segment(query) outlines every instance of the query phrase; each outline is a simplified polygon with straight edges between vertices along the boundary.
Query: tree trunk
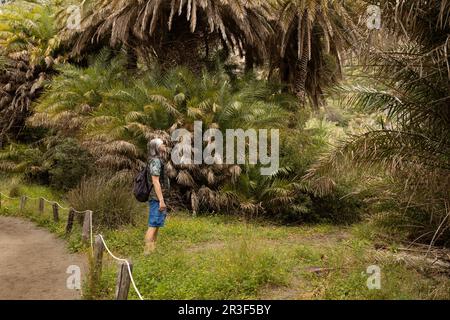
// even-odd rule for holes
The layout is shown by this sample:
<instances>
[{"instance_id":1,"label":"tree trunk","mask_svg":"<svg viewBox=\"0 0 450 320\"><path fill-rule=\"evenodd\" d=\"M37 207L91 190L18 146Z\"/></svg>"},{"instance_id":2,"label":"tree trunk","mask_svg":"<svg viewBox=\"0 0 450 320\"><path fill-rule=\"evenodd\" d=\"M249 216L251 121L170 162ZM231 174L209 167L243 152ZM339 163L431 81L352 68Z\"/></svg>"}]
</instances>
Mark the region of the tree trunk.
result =
<instances>
[{"instance_id":1,"label":"tree trunk","mask_svg":"<svg viewBox=\"0 0 450 320\"><path fill-rule=\"evenodd\" d=\"M208 61L209 61L210 51L209 41L208 36L207 34L204 35L205 49L205 60Z\"/></svg>"},{"instance_id":2,"label":"tree trunk","mask_svg":"<svg viewBox=\"0 0 450 320\"><path fill-rule=\"evenodd\" d=\"M254 67L255 60L254 59L254 54L252 48L249 46L248 45L245 51L245 72L247 73L253 71Z\"/></svg>"},{"instance_id":3,"label":"tree trunk","mask_svg":"<svg viewBox=\"0 0 450 320\"><path fill-rule=\"evenodd\" d=\"M293 92L293 88L291 87L290 74L290 68L288 59L284 58L282 58L280 65L280 70L279 70L281 81L282 83L286 85L285 89L283 89L287 91L285 92Z\"/></svg>"},{"instance_id":4,"label":"tree trunk","mask_svg":"<svg viewBox=\"0 0 450 320\"><path fill-rule=\"evenodd\" d=\"M138 59L136 52L131 48L126 48L127 67L127 70L135 70L137 69L137 65Z\"/></svg>"},{"instance_id":5,"label":"tree trunk","mask_svg":"<svg viewBox=\"0 0 450 320\"><path fill-rule=\"evenodd\" d=\"M302 55L296 66L295 75L294 92L298 98L300 102L300 103L305 104L306 100L306 82L308 74L308 62L309 56L307 50L303 50L303 51Z\"/></svg>"}]
</instances>

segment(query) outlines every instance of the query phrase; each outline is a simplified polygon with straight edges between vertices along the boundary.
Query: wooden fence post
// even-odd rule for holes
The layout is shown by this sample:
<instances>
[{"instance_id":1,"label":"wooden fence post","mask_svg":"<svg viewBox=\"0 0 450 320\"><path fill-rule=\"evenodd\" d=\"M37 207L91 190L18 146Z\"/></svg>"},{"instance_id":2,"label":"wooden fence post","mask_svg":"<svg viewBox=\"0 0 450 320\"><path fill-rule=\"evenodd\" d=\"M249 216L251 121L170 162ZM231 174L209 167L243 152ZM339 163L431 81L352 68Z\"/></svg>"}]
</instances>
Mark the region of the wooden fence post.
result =
<instances>
[{"instance_id":1,"label":"wooden fence post","mask_svg":"<svg viewBox=\"0 0 450 320\"><path fill-rule=\"evenodd\" d=\"M53 209L53 218L54 222L58 222L59 220L59 207L57 203L55 201L52 205Z\"/></svg>"},{"instance_id":2,"label":"wooden fence post","mask_svg":"<svg viewBox=\"0 0 450 320\"><path fill-rule=\"evenodd\" d=\"M84 219L84 215L80 214L77 214L76 216L76 220L79 226L82 227L83 225Z\"/></svg>"},{"instance_id":3,"label":"wooden fence post","mask_svg":"<svg viewBox=\"0 0 450 320\"><path fill-rule=\"evenodd\" d=\"M27 196L21 196L20 203L20 212L23 212L24 211L27 199Z\"/></svg>"},{"instance_id":4,"label":"wooden fence post","mask_svg":"<svg viewBox=\"0 0 450 320\"><path fill-rule=\"evenodd\" d=\"M116 288L115 299L118 300L127 300L131 281L130 275L128 271L127 263L125 261L121 261L119 265L119 270L117 279ZM132 264L133 263L129 262L130 266L130 270L132 271Z\"/></svg>"},{"instance_id":5,"label":"wooden fence post","mask_svg":"<svg viewBox=\"0 0 450 320\"><path fill-rule=\"evenodd\" d=\"M44 210L44 200L43 198L39 198L39 213L42 214L43 214Z\"/></svg>"},{"instance_id":6,"label":"wooden fence post","mask_svg":"<svg viewBox=\"0 0 450 320\"><path fill-rule=\"evenodd\" d=\"M72 208L71 207L68 214L68 218L66 228L66 235L67 235L72 231L74 219L75 217L75 210Z\"/></svg>"},{"instance_id":7,"label":"wooden fence post","mask_svg":"<svg viewBox=\"0 0 450 320\"><path fill-rule=\"evenodd\" d=\"M90 236L90 231L91 227L90 223L91 223L90 215L92 215L92 211L89 211L89 210L85 212L84 217L83 225L82 230L82 242L85 244L87 244L89 240Z\"/></svg>"},{"instance_id":8,"label":"wooden fence post","mask_svg":"<svg viewBox=\"0 0 450 320\"><path fill-rule=\"evenodd\" d=\"M104 249L104 245L100 235L96 235L95 240L94 248L93 265L94 268L93 271L94 282L96 283L100 280L102 269L102 262Z\"/></svg>"}]
</instances>

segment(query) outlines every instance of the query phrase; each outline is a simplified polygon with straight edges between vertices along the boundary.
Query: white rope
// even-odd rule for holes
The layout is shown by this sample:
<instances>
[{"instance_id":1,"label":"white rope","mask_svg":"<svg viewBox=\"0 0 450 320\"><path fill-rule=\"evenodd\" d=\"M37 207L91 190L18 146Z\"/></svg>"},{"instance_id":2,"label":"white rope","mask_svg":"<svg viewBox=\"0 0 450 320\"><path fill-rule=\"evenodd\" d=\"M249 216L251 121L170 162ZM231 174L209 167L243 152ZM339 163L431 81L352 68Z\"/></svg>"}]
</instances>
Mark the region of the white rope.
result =
<instances>
[{"instance_id":1,"label":"white rope","mask_svg":"<svg viewBox=\"0 0 450 320\"><path fill-rule=\"evenodd\" d=\"M129 264L128 260L116 257L109 249L107 246L103 237L100 233L99 236L101 239L106 250L112 258L113 258L118 261L125 262L127 265L128 272L134 289L140 299L140 300L144 300L142 296L137 288L132 275L130 264Z\"/></svg>"},{"instance_id":2,"label":"white rope","mask_svg":"<svg viewBox=\"0 0 450 320\"><path fill-rule=\"evenodd\" d=\"M72 208L68 208L63 206L59 203L57 201L53 201L49 200L44 197L32 197L26 196L28 199L33 200L37 200L41 199L48 203L52 204L56 204L60 209L64 210L68 210L72 209L75 213L82 214L87 212L90 210L78 211ZM20 197L15 197L17 198L7 196L7 195L1 192L0 193L1 194L7 198L11 199L12 200L16 199L20 199Z\"/></svg>"},{"instance_id":3,"label":"white rope","mask_svg":"<svg viewBox=\"0 0 450 320\"><path fill-rule=\"evenodd\" d=\"M41 197L39 198L29 198L34 200L42 198L46 202L58 205L59 208L63 210L70 210L72 209L75 213L82 214L87 212L90 210L78 211L73 208L70 208L64 207L57 202L55 201L51 201L46 199L46 198Z\"/></svg>"},{"instance_id":4,"label":"white rope","mask_svg":"<svg viewBox=\"0 0 450 320\"><path fill-rule=\"evenodd\" d=\"M48 203L56 204L60 209L65 210L70 210L70 208L63 207L62 205L55 201L46 200L48 199L42 197L42 199Z\"/></svg>"},{"instance_id":5,"label":"white rope","mask_svg":"<svg viewBox=\"0 0 450 320\"><path fill-rule=\"evenodd\" d=\"M28 199L32 200L36 200L43 199L45 202L53 204L56 204L60 209L65 210L69 210L70 208L63 207L63 206L56 201L52 201L47 199L43 197L31 197L27 196ZM79 213L81 213L80 211Z\"/></svg>"},{"instance_id":6,"label":"white rope","mask_svg":"<svg viewBox=\"0 0 450 320\"><path fill-rule=\"evenodd\" d=\"M49 203L56 204L62 209L68 210L71 209L76 213L85 213L89 212L90 236L91 249L93 254L94 249L93 240L93 221L92 216L93 212L91 210L79 211L72 208L66 208L62 206L56 201L51 201L43 197L34 198L26 196L28 199L33 200L43 199L45 201ZM118 261L121 261L126 263L131 282L136 293L140 299L140 300L144 300L137 287L133 278L130 265L128 260L116 257L108 248L102 235L99 234L105 248L111 257ZM10 197L1 192L0 194L12 200L17 199L21 199L18 197L16 198Z\"/></svg>"},{"instance_id":7,"label":"white rope","mask_svg":"<svg viewBox=\"0 0 450 320\"><path fill-rule=\"evenodd\" d=\"M93 240L93 226L92 211L89 211L90 227L90 236L91 248L92 256L94 251Z\"/></svg>"},{"instance_id":8,"label":"white rope","mask_svg":"<svg viewBox=\"0 0 450 320\"><path fill-rule=\"evenodd\" d=\"M80 211L74 210L76 209L70 208L72 209L74 213L81 214L85 213L91 210ZM91 213L92 215L92 210Z\"/></svg>"},{"instance_id":9,"label":"white rope","mask_svg":"<svg viewBox=\"0 0 450 320\"><path fill-rule=\"evenodd\" d=\"M1 192L0 193L0 194L4 196L9 199L13 200L18 199L20 199L20 197L10 197L5 194Z\"/></svg>"},{"instance_id":10,"label":"white rope","mask_svg":"<svg viewBox=\"0 0 450 320\"><path fill-rule=\"evenodd\" d=\"M37 200L41 198L42 197L36 198L27 196L28 199L33 200ZM44 199L44 198L43 197L43 199Z\"/></svg>"}]
</instances>

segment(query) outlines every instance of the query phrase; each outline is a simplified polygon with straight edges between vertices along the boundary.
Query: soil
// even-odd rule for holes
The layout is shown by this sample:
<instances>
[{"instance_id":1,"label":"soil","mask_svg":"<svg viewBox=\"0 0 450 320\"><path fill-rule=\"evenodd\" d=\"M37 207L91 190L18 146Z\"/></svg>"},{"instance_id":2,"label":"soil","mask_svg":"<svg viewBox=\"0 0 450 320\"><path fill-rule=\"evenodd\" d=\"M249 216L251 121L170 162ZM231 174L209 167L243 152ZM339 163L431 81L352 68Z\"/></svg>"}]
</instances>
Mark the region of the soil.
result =
<instances>
[{"instance_id":1,"label":"soil","mask_svg":"<svg viewBox=\"0 0 450 320\"><path fill-rule=\"evenodd\" d=\"M81 255L68 253L65 242L42 228L37 227L31 222L17 218L0 216L0 300L12 299L17 300L72 300L81 298L80 290L67 288L67 281L71 274L67 273L69 266L80 266L82 282L85 269L88 261Z\"/></svg>"}]
</instances>

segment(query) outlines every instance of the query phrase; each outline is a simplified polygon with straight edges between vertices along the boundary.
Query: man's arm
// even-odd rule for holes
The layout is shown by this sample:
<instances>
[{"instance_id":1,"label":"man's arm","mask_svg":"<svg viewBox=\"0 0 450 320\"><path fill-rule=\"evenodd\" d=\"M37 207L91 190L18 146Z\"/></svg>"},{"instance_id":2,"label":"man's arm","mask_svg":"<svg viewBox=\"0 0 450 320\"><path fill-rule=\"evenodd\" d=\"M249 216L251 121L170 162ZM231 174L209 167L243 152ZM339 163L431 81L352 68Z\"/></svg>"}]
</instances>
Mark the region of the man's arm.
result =
<instances>
[{"instance_id":1,"label":"man's arm","mask_svg":"<svg viewBox=\"0 0 450 320\"><path fill-rule=\"evenodd\" d=\"M159 210L162 211L166 210L166 206L164 200L162 191L159 179L159 176L152 176L152 181L154 190L160 203L160 207Z\"/></svg>"}]
</instances>

